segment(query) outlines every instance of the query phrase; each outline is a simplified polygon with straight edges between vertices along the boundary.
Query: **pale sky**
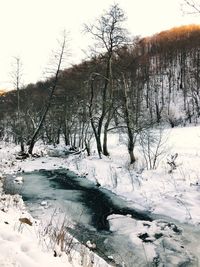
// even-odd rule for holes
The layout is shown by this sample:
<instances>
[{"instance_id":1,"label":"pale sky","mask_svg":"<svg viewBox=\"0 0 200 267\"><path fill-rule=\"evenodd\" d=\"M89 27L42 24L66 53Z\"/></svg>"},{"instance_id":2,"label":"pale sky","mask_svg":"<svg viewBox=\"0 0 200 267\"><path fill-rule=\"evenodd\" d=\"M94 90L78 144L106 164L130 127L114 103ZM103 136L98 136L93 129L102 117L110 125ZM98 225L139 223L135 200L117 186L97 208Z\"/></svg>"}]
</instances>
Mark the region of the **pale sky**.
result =
<instances>
[{"instance_id":1,"label":"pale sky","mask_svg":"<svg viewBox=\"0 0 200 267\"><path fill-rule=\"evenodd\" d=\"M126 24L131 36L139 35L144 36L150 35L177 26L196 23L200 25L200 16L184 15L181 9L182 0L95 0L0 0L0 88L12 88L10 73L12 70L13 57L19 57L23 63L23 80L25 84L38 81L44 77L44 72L47 66L53 50L57 49L57 40L64 29L70 32L70 38L69 45L71 54L67 63L77 63L85 57L81 49L86 49L89 43L89 38L82 33L84 23L92 22L114 3L119 3L120 7L124 10L128 19Z\"/></svg>"}]
</instances>

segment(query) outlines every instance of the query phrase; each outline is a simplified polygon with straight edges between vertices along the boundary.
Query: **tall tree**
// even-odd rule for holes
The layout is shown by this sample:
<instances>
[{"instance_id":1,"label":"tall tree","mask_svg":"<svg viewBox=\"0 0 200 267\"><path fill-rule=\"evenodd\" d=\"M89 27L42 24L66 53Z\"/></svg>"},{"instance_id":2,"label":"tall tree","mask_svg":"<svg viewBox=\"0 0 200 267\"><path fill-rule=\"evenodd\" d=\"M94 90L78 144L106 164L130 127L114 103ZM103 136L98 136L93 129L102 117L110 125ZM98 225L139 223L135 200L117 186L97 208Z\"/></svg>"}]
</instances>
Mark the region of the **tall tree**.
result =
<instances>
[{"instance_id":1,"label":"tall tree","mask_svg":"<svg viewBox=\"0 0 200 267\"><path fill-rule=\"evenodd\" d=\"M60 44L60 48L58 52L55 56L56 60L57 58L56 66L56 70L54 78L52 80L52 84L50 89L50 93L45 107L41 118L39 123L35 130L29 143L28 153L31 154L32 154L34 146L37 140L38 135L41 130L45 120L48 112L50 108L52 100L58 84L59 76L63 61L66 50L67 41L67 37L65 32L64 31L63 39L61 43Z\"/></svg>"},{"instance_id":2,"label":"tall tree","mask_svg":"<svg viewBox=\"0 0 200 267\"><path fill-rule=\"evenodd\" d=\"M20 144L22 154L23 153L24 153L25 148L24 147L23 128L23 125L21 115L22 117L20 102L20 88L22 84L22 63L20 58L19 57L15 57L14 59L13 70L11 74L14 86L17 92L17 138Z\"/></svg>"},{"instance_id":3,"label":"tall tree","mask_svg":"<svg viewBox=\"0 0 200 267\"><path fill-rule=\"evenodd\" d=\"M109 124L111 119L112 109L113 84L112 65L112 61L115 51L127 41L127 31L121 26L125 20L125 15L122 9L116 4L114 4L97 20L95 24L91 25L85 25L85 31L90 34L94 38L95 42L95 47L99 51L94 51L103 57L104 65L105 65L103 74L101 72L101 77L103 81L101 91L102 92L100 101L101 101L100 113L97 119L97 115L94 122L94 115L91 111L92 111L93 98L94 86L95 85L94 80L95 77L99 77L100 74L91 75L91 91L90 113L90 117L91 123L96 141L98 153L101 158L102 151L104 155L109 155L107 147L107 132ZM104 124L104 137L103 150L102 147L101 138L102 130Z\"/></svg>"}]
</instances>

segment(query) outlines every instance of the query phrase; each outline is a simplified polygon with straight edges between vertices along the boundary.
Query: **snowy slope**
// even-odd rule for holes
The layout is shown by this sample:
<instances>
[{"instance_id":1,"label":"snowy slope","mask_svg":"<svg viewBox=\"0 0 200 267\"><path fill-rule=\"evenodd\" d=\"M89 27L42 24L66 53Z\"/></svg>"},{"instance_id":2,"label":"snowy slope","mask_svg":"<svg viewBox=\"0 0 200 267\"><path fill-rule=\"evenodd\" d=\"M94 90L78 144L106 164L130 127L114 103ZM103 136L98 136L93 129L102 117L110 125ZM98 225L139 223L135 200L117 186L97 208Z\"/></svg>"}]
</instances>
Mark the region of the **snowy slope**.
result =
<instances>
[{"instance_id":1,"label":"snowy slope","mask_svg":"<svg viewBox=\"0 0 200 267\"><path fill-rule=\"evenodd\" d=\"M53 257L52 252L45 249L38 243L42 241L38 238L39 230L39 222L35 221L26 211L21 197L17 195L13 196L7 195L1 195L0 200L0 266L4 266L8 267L15 266L25 267L27 266L32 267L51 266L49 267L57 266L61 267L72 266L69 262L67 257ZM29 219L32 225L25 223L20 223L20 218L24 218Z\"/></svg>"}]
</instances>

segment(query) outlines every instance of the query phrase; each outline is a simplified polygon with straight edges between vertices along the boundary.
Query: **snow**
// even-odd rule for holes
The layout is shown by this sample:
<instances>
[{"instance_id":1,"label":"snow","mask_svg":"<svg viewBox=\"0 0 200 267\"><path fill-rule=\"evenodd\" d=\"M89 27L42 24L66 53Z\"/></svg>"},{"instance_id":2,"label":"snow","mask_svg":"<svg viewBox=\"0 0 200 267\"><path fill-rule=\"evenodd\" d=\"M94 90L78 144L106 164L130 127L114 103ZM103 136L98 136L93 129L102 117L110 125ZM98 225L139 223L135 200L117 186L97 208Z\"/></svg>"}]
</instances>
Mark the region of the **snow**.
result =
<instances>
[{"instance_id":1,"label":"snow","mask_svg":"<svg viewBox=\"0 0 200 267\"><path fill-rule=\"evenodd\" d=\"M103 187L108 188L128 201L129 205L144 210L150 210L155 216L159 215L177 220L178 222L196 226L200 225L200 199L199 195L200 189L200 175L199 171L200 161L200 126L192 127L176 128L165 131L168 135L167 143L168 149L167 153L159 163L158 168L154 170L147 170L138 146L136 150L137 163L134 167L129 165L129 159L123 137L115 134L110 134L108 140L110 156L99 159L97 153L93 153L89 158L83 153L76 155L65 157L65 149L60 145L56 149L42 145L36 145L36 153L40 154L42 153L43 157L37 158L29 158L23 161L16 161L14 153L20 149L10 144L1 143L0 158L0 166L2 174L0 174L0 181L3 181L4 174L12 174L14 182L23 185L23 172L29 172L40 169L50 169L67 168L75 172L79 175L84 176ZM38 222L34 220L26 210L20 196L7 196L2 193L0 203L0 266L51 266L79 266L78 260L75 256L75 264L70 262L66 254L61 257L53 257L53 253L44 247L38 239L38 235L39 227ZM132 229L131 239L133 243L137 245L141 248L140 253L145 253L148 260L153 259L157 253L155 243L162 241L155 240L155 233L158 233L161 228L161 222L156 221L151 223L149 228L141 222L137 222L128 216L110 215L109 220L112 231L127 233ZM181 241L175 238L173 242L169 241L169 235L171 230L167 229L164 233L163 241L169 246L177 250L180 244L177 240ZM176 153L178 153L178 158L175 160L177 168L170 172L170 167L167 163L167 159ZM19 218L27 216L33 222L33 226L27 225L20 225ZM138 234L148 233L148 238L154 242L155 244L143 243ZM170 256L171 266L176 266L178 259ZM42 201L41 206L48 206L47 202ZM180 252L189 258L181 248L179 248ZM190 248L198 251L199 247L197 244L196 248ZM106 266L104 262L98 266ZM88 244L91 245L89 240Z\"/></svg>"},{"instance_id":2,"label":"snow","mask_svg":"<svg viewBox=\"0 0 200 267\"><path fill-rule=\"evenodd\" d=\"M68 160L68 167L81 175L88 174L87 177L95 182L97 181L102 186L108 188L133 203L133 205L141 208L150 210L156 214L162 214L177 219L182 222L188 222L197 225L200 221L200 209L199 211L200 201L199 195L200 187L200 175L199 171L200 157L200 127L194 127L176 128L166 131L169 136L167 142L168 152L160 162L157 170L146 170L140 167L142 157L139 153L139 149L135 152L138 160L135 170L128 162L128 157L125 145L119 142L118 136L110 134L111 144L109 148L110 154L110 158L103 157L101 161L96 155L88 158L85 157ZM170 168L167 162L167 158L175 153L179 153L176 162L177 168L170 173Z\"/></svg>"},{"instance_id":3,"label":"snow","mask_svg":"<svg viewBox=\"0 0 200 267\"><path fill-rule=\"evenodd\" d=\"M88 248L81 245L77 244L76 249L68 255L62 252L60 244L53 244L53 251L51 248L53 240L49 240L49 234L44 234L47 230L51 231L50 226L44 225L39 221L34 219L27 211L22 199L19 195L6 195L2 193L0 199L0 266L11 267L17 266L22 267L38 267L45 266L56 267L89 266L90 261L94 261L94 266L108 267L109 265L97 256L93 254L90 250L95 248L95 243L92 244L88 239ZM86 265L82 265L81 262L85 262ZM54 256L56 252L56 257Z\"/></svg>"},{"instance_id":4,"label":"snow","mask_svg":"<svg viewBox=\"0 0 200 267\"><path fill-rule=\"evenodd\" d=\"M67 258L61 257L53 257L51 252L45 252L38 244L39 241L37 235L39 225L37 221L36 221L27 213L22 200L20 196L1 195L0 204L0 266L4 266L8 267L15 266L24 267L28 266L32 267L49 266L51 267L56 266L64 267L71 266ZM32 226L25 224L21 223L19 219L23 217L28 218L33 223Z\"/></svg>"},{"instance_id":5,"label":"snow","mask_svg":"<svg viewBox=\"0 0 200 267\"><path fill-rule=\"evenodd\" d=\"M162 264L165 264L160 266L181 266L181 263L186 262L192 260L192 256L189 251L185 250L184 245L181 234L182 230L178 228L176 229L174 224L171 224L163 221L155 220L152 222L137 221L132 218L128 216L116 215L114 214L108 217L111 226L111 230L120 234L122 233L127 235L127 236L131 241L134 248L134 252L140 259L145 258L148 267L148 262L154 262L159 254L159 259ZM141 264L135 266L144 266L144 262L141 262ZM137 264L139 260L136 258ZM131 234L129 233L131 228Z\"/></svg>"},{"instance_id":6,"label":"snow","mask_svg":"<svg viewBox=\"0 0 200 267\"><path fill-rule=\"evenodd\" d=\"M14 181L14 182L19 184L23 184L23 177L21 176L19 176L15 178Z\"/></svg>"},{"instance_id":7,"label":"snow","mask_svg":"<svg viewBox=\"0 0 200 267\"><path fill-rule=\"evenodd\" d=\"M4 173L0 173L0 267L39 267L43 266L54 267L71 267L88 266L94 261L93 267L97 267L99 266L106 267L110 266L104 260L100 258L91 251L94 247L95 244L91 244L93 247L88 248L78 243L78 241L74 239L74 249L68 254L61 252L61 244L59 245L53 243L53 250L52 247L52 242L55 242L53 239L49 241L49 233L44 234L48 228L46 223L34 219L27 210L20 195L15 194L13 195L7 195L3 193L2 188L3 182L6 184L4 176L5 173L13 173L13 183L21 184L23 180L23 175L16 175L18 170L22 171L22 165L29 170L36 167L41 168L42 163L37 160L35 165L32 164L32 160L26 162L25 165L16 163L14 160L12 147L5 146L2 150L3 150L1 161L1 169ZM49 204L45 201L41 201L41 206L46 208ZM50 168L51 164L51 159L46 166L46 168ZM9 181L8 186L12 186Z\"/></svg>"}]
</instances>

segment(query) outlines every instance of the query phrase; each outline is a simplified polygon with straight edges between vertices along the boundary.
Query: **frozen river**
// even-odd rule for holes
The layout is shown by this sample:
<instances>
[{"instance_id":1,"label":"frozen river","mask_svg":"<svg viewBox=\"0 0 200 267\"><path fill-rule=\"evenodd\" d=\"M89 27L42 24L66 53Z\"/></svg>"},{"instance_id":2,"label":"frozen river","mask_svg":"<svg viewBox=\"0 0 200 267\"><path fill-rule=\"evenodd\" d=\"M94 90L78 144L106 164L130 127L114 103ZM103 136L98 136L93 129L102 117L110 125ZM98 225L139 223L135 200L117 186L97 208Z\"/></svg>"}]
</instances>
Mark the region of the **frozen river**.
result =
<instances>
[{"instance_id":1,"label":"frozen river","mask_svg":"<svg viewBox=\"0 0 200 267\"><path fill-rule=\"evenodd\" d=\"M182 225L167 218L160 218L145 211L141 211L131 208L128 203L108 190L99 187L85 178L79 177L73 173L63 169L49 171L43 170L23 174L24 182L21 193L33 216L47 222L55 215L59 220L59 216L65 216L68 229L79 241L85 244L89 240L96 245L96 253L109 262L111 260L114 266L125 266L129 267L146 266L163 266L167 267L176 266L199 266L198 262L200 230L188 225ZM72 223L74 227L68 227Z\"/></svg>"}]
</instances>

